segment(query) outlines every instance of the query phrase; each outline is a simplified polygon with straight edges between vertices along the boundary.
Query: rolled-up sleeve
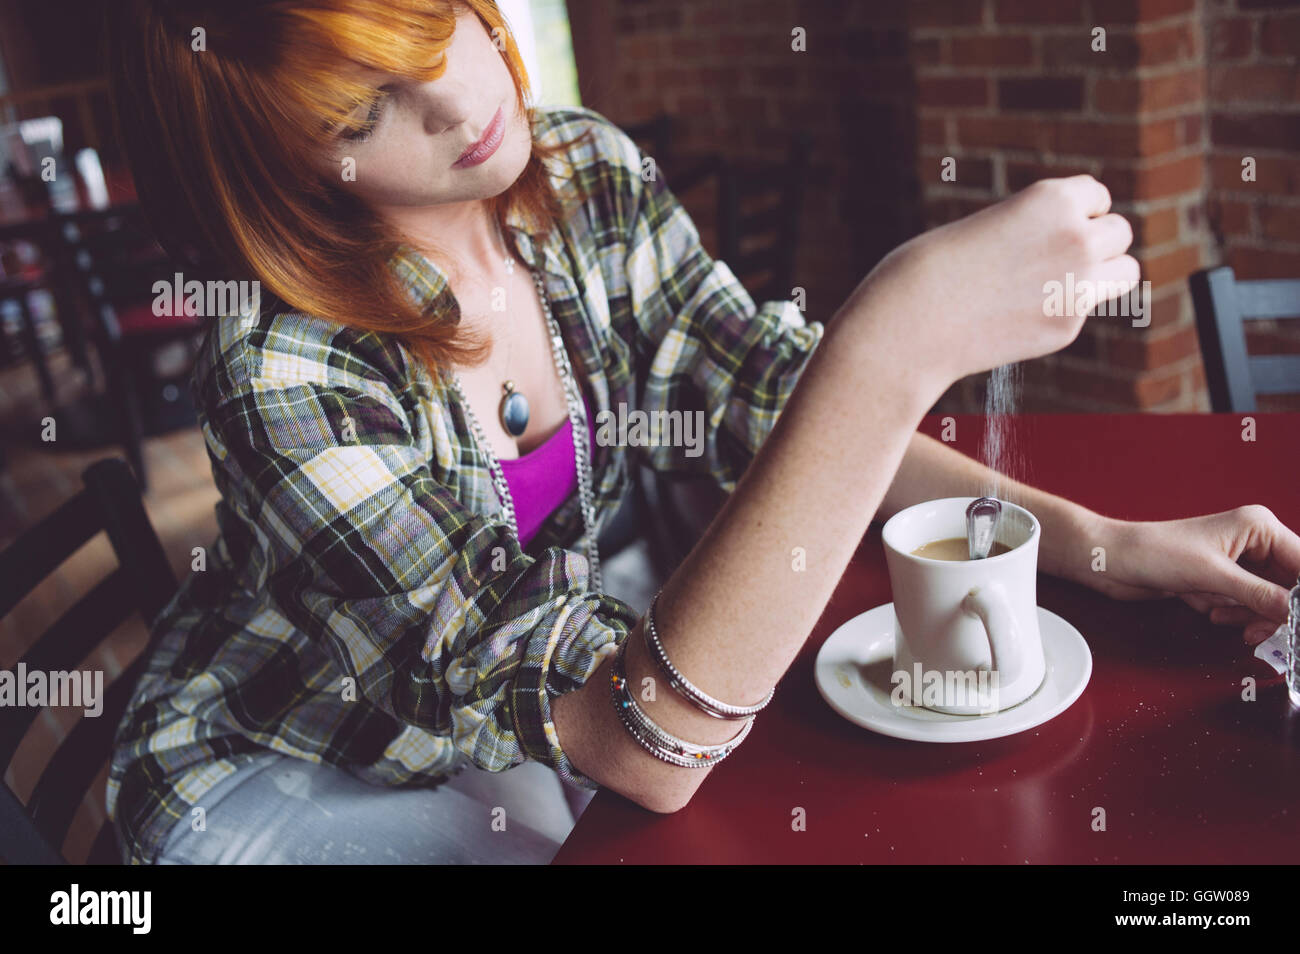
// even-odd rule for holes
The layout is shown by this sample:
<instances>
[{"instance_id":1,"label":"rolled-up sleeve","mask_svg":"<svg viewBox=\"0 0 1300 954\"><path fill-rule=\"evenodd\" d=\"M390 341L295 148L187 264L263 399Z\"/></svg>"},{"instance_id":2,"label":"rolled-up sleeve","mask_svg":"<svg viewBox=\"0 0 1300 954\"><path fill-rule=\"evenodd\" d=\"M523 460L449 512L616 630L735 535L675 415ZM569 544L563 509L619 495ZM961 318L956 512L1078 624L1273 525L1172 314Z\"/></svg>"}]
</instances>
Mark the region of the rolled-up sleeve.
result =
<instances>
[{"instance_id":1,"label":"rolled-up sleeve","mask_svg":"<svg viewBox=\"0 0 1300 954\"><path fill-rule=\"evenodd\" d=\"M570 764L556 733L551 707L554 698L581 687L637 621L634 613L617 599L587 592L587 562L581 554L555 546L534 557L523 552L506 525L471 511L432 473L397 394L377 376L354 376L350 386L270 377L263 374L210 414L211 439L222 445L222 465L255 491L244 504L260 545L274 550L273 575L260 583L272 589L278 607L297 629L324 648L365 699L397 720L446 737L479 768L499 772L530 758L554 768L561 778L587 789L598 785Z\"/></svg>"},{"instance_id":2,"label":"rolled-up sleeve","mask_svg":"<svg viewBox=\"0 0 1300 954\"><path fill-rule=\"evenodd\" d=\"M623 164L619 180L626 184L624 233L628 236L626 265L631 308L636 320L638 378L643 381L642 408L648 412L700 412L704 425L703 453L693 459L680 445L650 448L650 465L659 471L709 471L729 493L769 433L824 332L822 322L807 321L792 300L755 303L725 261L712 259L702 246L696 226L661 174L647 182L641 178L641 152L627 135L613 127L614 153Z\"/></svg>"}]
</instances>

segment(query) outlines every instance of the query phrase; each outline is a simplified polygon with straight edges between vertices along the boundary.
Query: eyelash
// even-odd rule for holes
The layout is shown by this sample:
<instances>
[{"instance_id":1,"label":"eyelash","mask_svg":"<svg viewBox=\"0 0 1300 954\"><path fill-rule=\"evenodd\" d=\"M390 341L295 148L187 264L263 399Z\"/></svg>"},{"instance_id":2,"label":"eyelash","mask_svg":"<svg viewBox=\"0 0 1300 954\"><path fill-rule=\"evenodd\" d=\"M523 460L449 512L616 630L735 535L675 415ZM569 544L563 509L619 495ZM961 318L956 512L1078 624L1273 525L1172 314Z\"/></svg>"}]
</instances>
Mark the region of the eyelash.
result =
<instances>
[{"instance_id":1,"label":"eyelash","mask_svg":"<svg viewBox=\"0 0 1300 954\"><path fill-rule=\"evenodd\" d=\"M366 119L362 126L354 130L345 130L339 133L341 138L349 142L364 142L372 136L382 113L382 106L387 94L381 93L374 100Z\"/></svg>"}]
</instances>

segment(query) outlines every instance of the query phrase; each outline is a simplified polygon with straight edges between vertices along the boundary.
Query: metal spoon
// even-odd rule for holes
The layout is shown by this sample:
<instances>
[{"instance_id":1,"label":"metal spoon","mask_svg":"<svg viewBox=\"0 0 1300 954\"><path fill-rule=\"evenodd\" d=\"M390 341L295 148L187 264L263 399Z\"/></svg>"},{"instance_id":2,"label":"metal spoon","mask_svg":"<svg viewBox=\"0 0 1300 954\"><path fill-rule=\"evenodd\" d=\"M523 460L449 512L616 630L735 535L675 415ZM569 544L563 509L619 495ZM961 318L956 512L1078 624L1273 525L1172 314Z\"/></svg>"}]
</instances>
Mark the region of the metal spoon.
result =
<instances>
[{"instance_id":1,"label":"metal spoon","mask_svg":"<svg viewBox=\"0 0 1300 954\"><path fill-rule=\"evenodd\" d=\"M981 497L972 502L966 510L967 524L967 533L970 560L985 559L992 547L996 530L1001 514L1001 503L994 497Z\"/></svg>"}]
</instances>

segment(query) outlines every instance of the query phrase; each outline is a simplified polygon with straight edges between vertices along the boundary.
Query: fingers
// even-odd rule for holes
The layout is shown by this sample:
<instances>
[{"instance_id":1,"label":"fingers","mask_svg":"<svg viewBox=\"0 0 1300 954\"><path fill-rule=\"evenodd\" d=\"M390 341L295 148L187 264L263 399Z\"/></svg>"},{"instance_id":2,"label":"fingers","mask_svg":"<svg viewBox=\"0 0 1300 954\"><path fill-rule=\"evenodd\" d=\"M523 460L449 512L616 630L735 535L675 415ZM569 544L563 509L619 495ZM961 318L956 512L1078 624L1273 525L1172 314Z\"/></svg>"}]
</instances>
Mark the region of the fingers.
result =
<instances>
[{"instance_id":1,"label":"fingers","mask_svg":"<svg viewBox=\"0 0 1300 954\"><path fill-rule=\"evenodd\" d=\"M1123 255L1133 243L1133 228L1124 216L1114 213L1109 213L1092 219L1088 224L1089 236L1096 258L1104 261Z\"/></svg>"},{"instance_id":2,"label":"fingers","mask_svg":"<svg viewBox=\"0 0 1300 954\"><path fill-rule=\"evenodd\" d=\"M1211 622L1222 625L1268 624L1275 627L1278 623L1264 618L1246 607L1238 606L1212 607L1209 614Z\"/></svg>"},{"instance_id":3,"label":"fingers","mask_svg":"<svg viewBox=\"0 0 1300 954\"><path fill-rule=\"evenodd\" d=\"M1284 524L1267 508L1261 505L1250 505L1238 509L1235 513L1253 529L1258 531L1249 535L1251 544L1242 555L1255 562L1263 563L1271 561L1276 562L1292 586L1300 573L1300 536Z\"/></svg>"},{"instance_id":4,"label":"fingers","mask_svg":"<svg viewBox=\"0 0 1300 954\"><path fill-rule=\"evenodd\" d=\"M1110 210L1112 201L1110 191L1099 181L1087 173L1062 179L1079 209L1090 218L1106 215Z\"/></svg>"},{"instance_id":5,"label":"fingers","mask_svg":"<svg viewBox=\"0 0 1300 954\"><path fill-rule=\"evenodd\" d=\"M1224 591L1245 607L1259 614L1262 618L1279 623L1286 618L1288 610L1288 591L1281 586L1254 574L1225 557L1220 574Z\"/></svg>"},{"instance_id":6,"label":"fingers","mask_svg":"<svg viewBox=\"0 0 1300 954\"><path fill-rule=\"evenodd\" d=\"M1270 623L1268 624L1260 624L1248 625L1243 631L1243 637L1245 641L1253 645L1257 644L1269 638L1277 628L1275 624Z\"/></svg>"}]
</instances>

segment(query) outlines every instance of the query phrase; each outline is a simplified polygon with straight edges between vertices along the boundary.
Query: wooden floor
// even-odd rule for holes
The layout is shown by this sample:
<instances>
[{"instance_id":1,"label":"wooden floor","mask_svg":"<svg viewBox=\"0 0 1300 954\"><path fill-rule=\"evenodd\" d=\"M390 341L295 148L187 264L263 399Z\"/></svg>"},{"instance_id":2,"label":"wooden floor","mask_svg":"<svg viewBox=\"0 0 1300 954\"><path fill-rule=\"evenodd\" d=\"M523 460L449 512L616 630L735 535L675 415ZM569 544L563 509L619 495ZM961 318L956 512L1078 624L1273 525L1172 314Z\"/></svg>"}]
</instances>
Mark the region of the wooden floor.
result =
<instances>
[{"instance_id":1,"label":"wooden floor","mask_svg":"<svg viewBox=\"0 0 1300 954\"><path fill-rule=\"evenodd\" d=\"M26 364L0 370L0 438L4 459L0 474L0 547L4 547L81 488L81 473L88 465L103 458L124 456L120 446L109 444L97 449L68 449L59 447L57 421L54 442L41 441L42 419L52 413L38 389L34 371ZM179 579L190 573L190 548L211 545L217 532L213 506L218 498L200 432L191 429L146 440L145 459L150 486L145 498L146 509ZM114 555L103 533L88 543L0 622L0 669L12 669L33 641L67 608L115 565ZM56 745L82 715L80 709L45 708L33 724L5 772L3 781L25 803ZM103 646L83 662L83 669L103 669L105 689L143 648L147 635L143 622L133 619L122 625ZM65 858L74 863L83 861L104 818L105 765L79 811L63 848ZM82 376L60 352L50 357L61 403L87 393Z\"/></svg>"}]
</instances>

